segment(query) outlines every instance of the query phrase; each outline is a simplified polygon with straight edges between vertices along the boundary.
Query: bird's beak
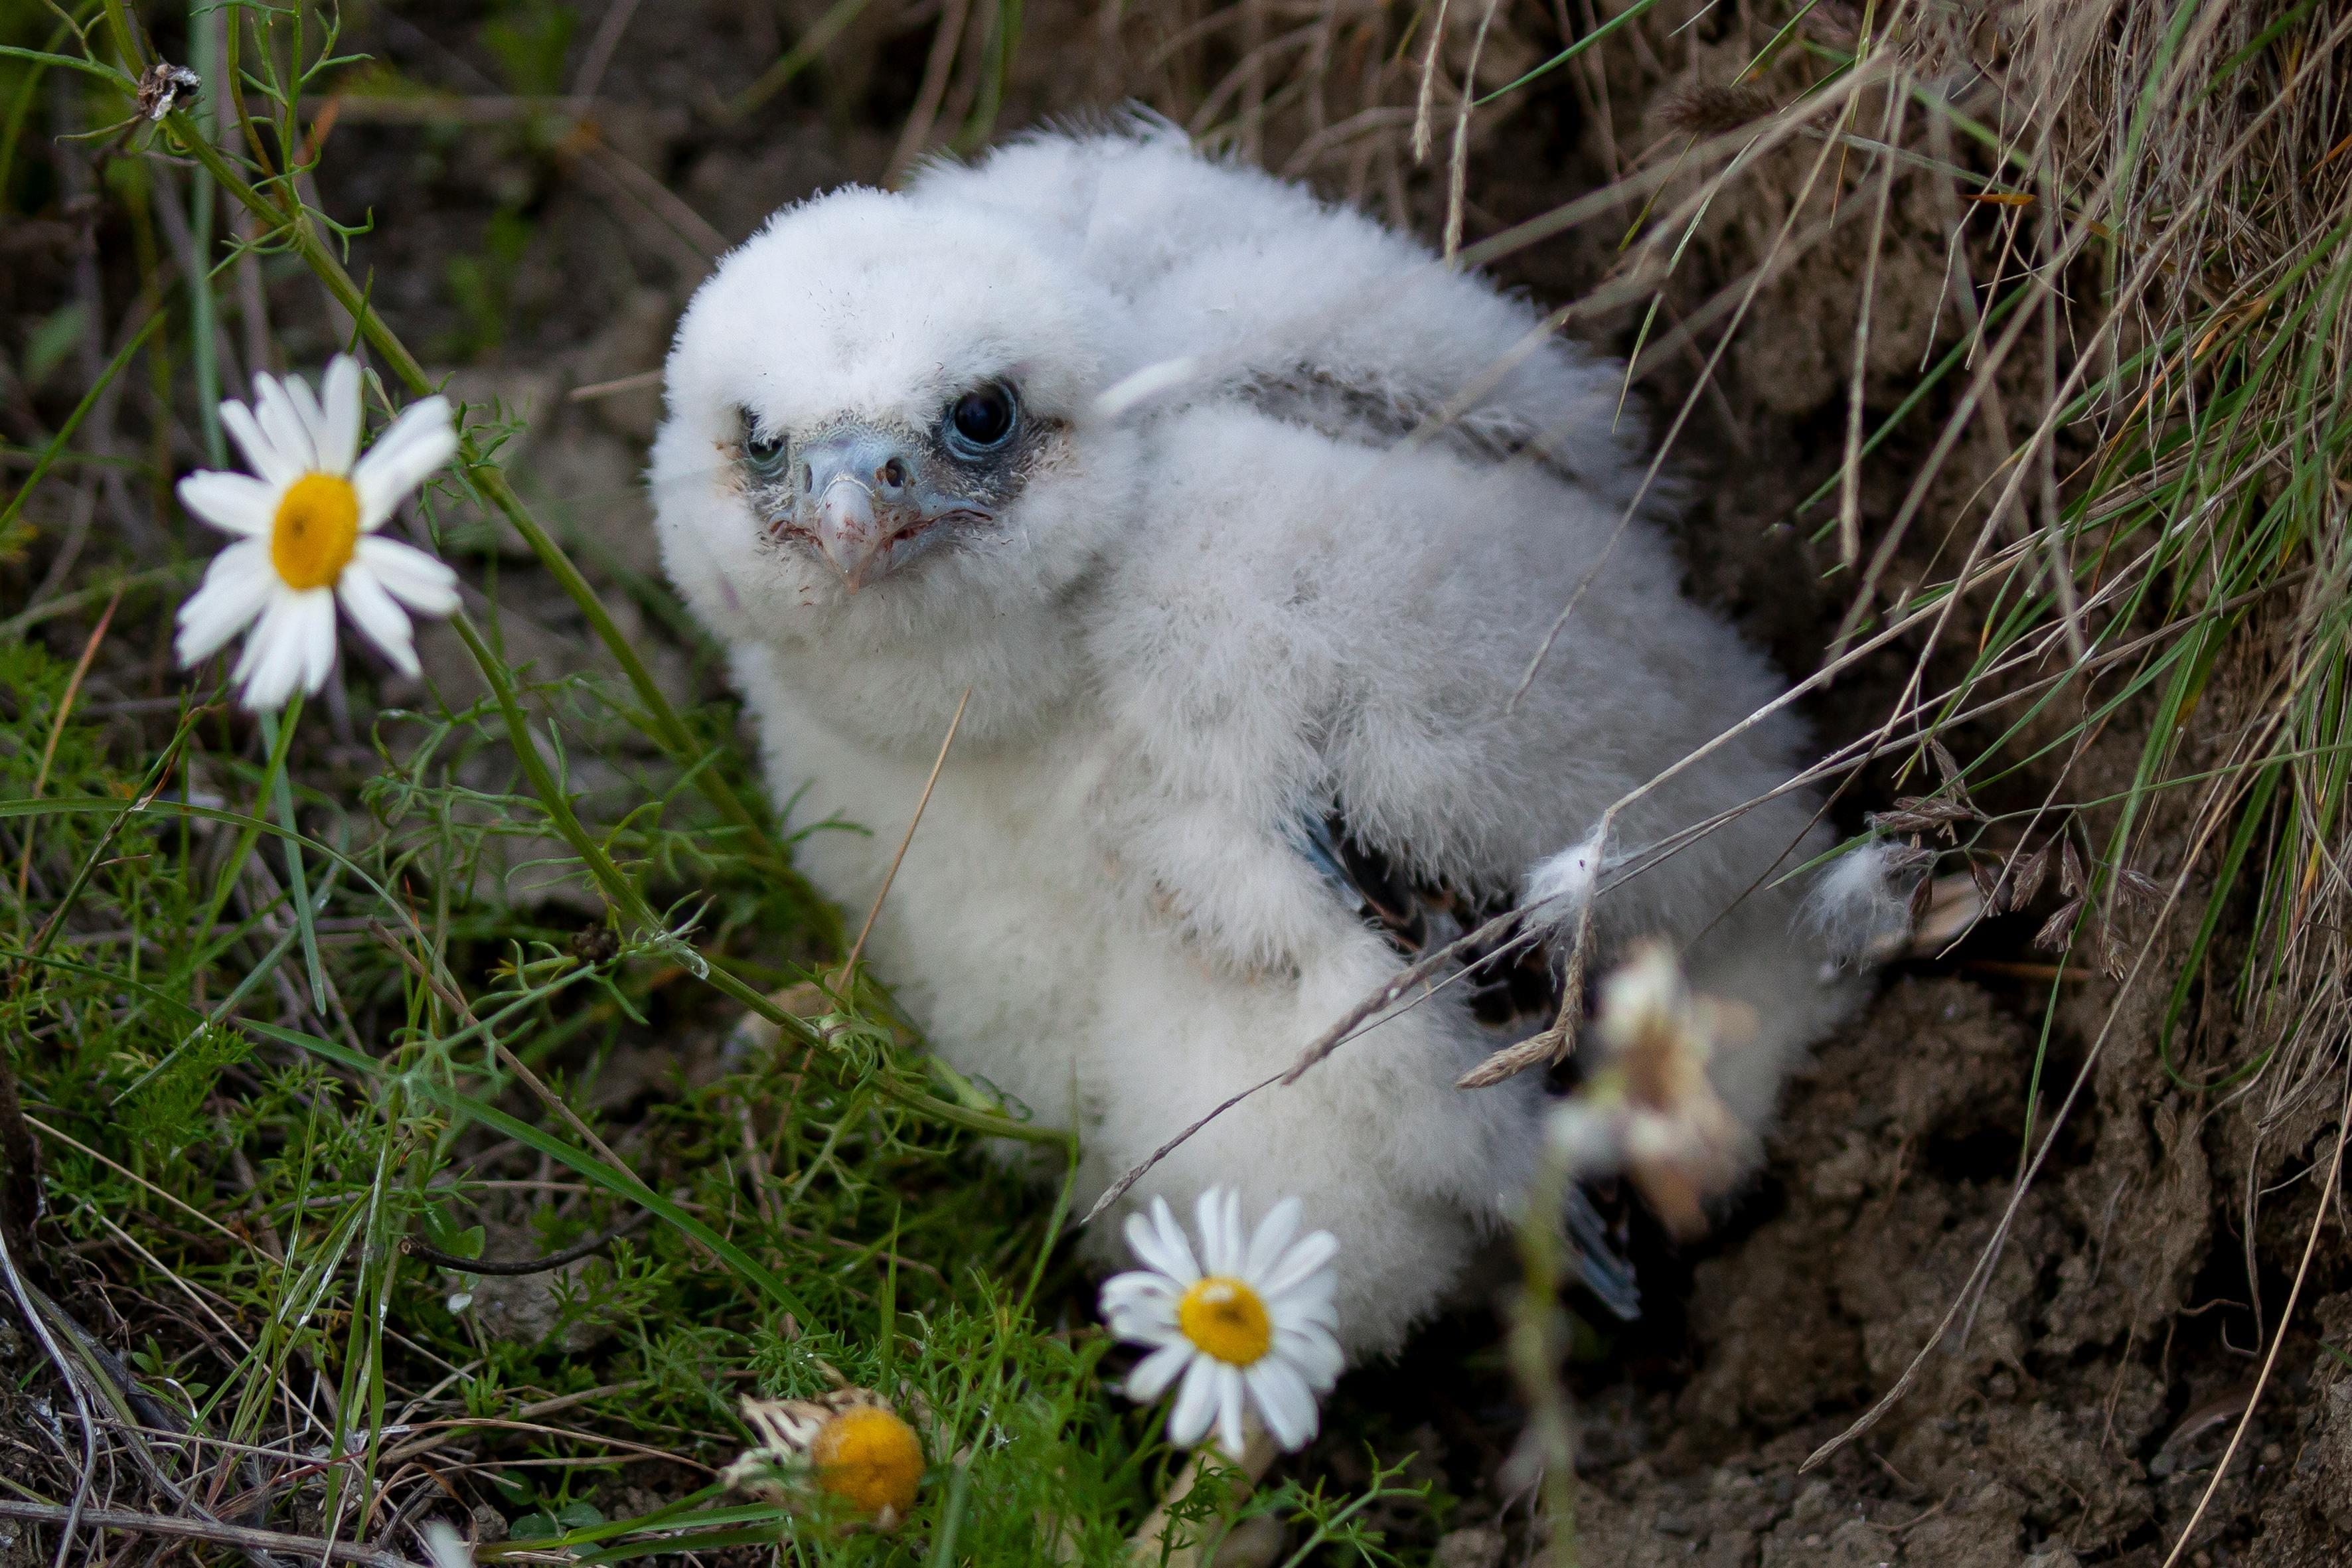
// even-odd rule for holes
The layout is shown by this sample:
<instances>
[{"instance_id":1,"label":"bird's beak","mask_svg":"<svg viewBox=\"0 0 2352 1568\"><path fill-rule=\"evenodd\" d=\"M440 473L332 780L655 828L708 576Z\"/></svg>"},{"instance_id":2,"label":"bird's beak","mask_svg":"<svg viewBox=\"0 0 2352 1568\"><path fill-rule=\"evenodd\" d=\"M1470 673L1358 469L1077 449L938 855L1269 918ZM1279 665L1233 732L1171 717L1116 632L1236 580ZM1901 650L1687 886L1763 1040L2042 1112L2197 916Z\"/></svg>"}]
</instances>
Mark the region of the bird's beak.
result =
<instances>
[{"instance_id":1,"label":"bird's beak","mask_svg":"<svg viewBox=\"0 0 2352 1568\"><path fill-rule=\"evenodd\" d=\"M842 576L845 585L853 594L859 588L887 546L887 534L877 516L874 489L847 474L839 474L831 480L816 501L813 532L822 552Z\"/></svg>"},{"instance_id":2,"label":"bird's beak","mask_svg":"<svg viewBox=\"0 0 2352 1568\"><path fill-rule=\"evenodd\" d=\"M961 499L933 491L921 454L904 437L866 426L845 430L812 443L803 453L802 492L796 504L799 524L853 592L899 566L912 552L910 542L932 525L953 514L972 515L975 510Z\"/></svg>"}]
</instances>

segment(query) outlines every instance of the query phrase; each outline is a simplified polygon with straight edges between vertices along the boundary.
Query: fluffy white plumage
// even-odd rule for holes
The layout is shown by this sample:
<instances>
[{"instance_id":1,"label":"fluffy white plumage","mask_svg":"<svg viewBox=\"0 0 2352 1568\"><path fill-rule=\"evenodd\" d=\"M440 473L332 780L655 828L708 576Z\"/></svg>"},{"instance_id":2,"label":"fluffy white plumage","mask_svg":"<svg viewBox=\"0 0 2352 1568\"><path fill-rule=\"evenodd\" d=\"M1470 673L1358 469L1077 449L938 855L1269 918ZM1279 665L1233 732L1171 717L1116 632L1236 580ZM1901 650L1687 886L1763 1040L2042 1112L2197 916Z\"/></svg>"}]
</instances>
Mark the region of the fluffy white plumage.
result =
<instances>
[{"instance_id":1,"label":"fluffy white plumage","mask_svg":"<svg viewBox=\"0 0 2352 1568\"><path fill-rule=\"evenodd\" d=\"M1419 245L1265 174L1195 156L1163 127L1017 142L972 167L932 168L905 194L843 191L780 213L701 289L680 324L651 471L667 570L696 610L728 644L780 800L797 796L795 824L860 824L810 835L804 858L820 885L861 910L875 896L962 692L970 710L867 950L937 1050L1082 1136L1081 1201L1234 1090L1285 1065L1339 1014L1399 972L1399 947L1336 879L1369 858L1402 884L1507 904L1525 886L1566 906L1595 868L1584 841L1605 807L1765 705L1780 688L1764 662L1720 621L1679 595L1679 569L1643 519L1620 528L1639 472L1613 429L1617 370L1543 332L1532 309ZM1390 1348L1443 1300L1538 1158L1544 1096L1537 1074L1465 1093L1453 1081L1502 1042L1463 1003L1459 985L1377 1027L1292 1085L1256 1095L1186 1142L1130 1194L1129 1204L1237 1188L1254 1216L1285 1195L1339 1238L1340 1333L1351 1354ZM1724 1098L1752 1124L1766 1114L1791 1054L1828 1026L1853 992L1823 979L1824 941L1790 889L1759 884L1820 851L1801 793L1741 815L1629 881L1603 876L1596 920L1608 942L1663 933L1680 943L1696 989L1747 1002L1762 1035L1716 1064ZM1752 727L1645 796L1615 820L1607 867L1790 777L1801 735L1780 718ZM1509 705L1533 651L1565 604L1591 579L1534 685ZM1530 869L1575 844L1587 861Z\"/></svg>"}]
</instances>

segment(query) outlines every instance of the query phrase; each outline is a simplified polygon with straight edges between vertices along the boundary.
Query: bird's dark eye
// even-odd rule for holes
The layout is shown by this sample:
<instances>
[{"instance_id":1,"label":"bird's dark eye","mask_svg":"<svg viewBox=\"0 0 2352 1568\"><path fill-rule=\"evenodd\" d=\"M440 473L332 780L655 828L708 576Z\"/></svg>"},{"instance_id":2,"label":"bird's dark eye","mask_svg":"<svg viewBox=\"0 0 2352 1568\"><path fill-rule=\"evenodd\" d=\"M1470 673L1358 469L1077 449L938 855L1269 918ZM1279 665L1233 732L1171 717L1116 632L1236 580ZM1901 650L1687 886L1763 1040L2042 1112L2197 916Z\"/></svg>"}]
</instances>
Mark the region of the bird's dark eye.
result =
<instances>
[{"instance_id":1,"label":"bird's dark eye","mask_svg":"<svg viewBox=\"0 0 2352 1568\"><path fill-rule=\"evenodd\" d=\"M976 455L1001 447L1013 434L1016 422L1016 409L1010 388L993 384L964 394L950 405L946 421L946 437L951 448L964 455Z\"/></svg>"},{"instance_id":2,"label":"bird's dark eye","mask_svg":"<svg viewBox=\"0 0 2352 1568\"><path fill-rule=\"evenodd\" d=\"M754 476L762 479L774 479L782 475L788 455L788 442L783 437L761 434L751 426L750 419L746 416L742 446L746 465Z\"/></svg>"}]
</instances>

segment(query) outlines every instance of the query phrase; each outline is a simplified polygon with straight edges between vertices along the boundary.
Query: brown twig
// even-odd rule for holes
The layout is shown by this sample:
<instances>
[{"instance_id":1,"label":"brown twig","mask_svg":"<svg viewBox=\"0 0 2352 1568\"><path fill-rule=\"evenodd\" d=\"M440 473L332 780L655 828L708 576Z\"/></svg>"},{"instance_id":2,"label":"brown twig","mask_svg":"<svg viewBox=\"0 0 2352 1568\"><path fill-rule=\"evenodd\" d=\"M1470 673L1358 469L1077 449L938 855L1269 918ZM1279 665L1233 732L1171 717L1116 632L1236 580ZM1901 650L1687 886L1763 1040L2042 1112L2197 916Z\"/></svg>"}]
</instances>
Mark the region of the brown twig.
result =
<instances>
[{"instance_id":1,"label":"brown twig","mask_svg":"<svg viewBox=\"0 0 2352 1568\"><path fill-rule=\"evenodd\" d=\"M302 1556L363 1564L368 1568L420 1568L416 1564L392 1552L361 1545L206 1521L110 1509L81 1509L79 1521L96 1529L164 1535L210 1542L249 1550L283 1552ZM0 1516L38 1523L67 1524L73 1511L62 1506L0 1498Z\"/></svg>"},{"instance_id":2,"label":"brown twig","mask_svg":"<svg viewBox=\"0 0 2352 1568\"><path fill-rule=\"evenodd\" d=\"M896 184L929 145L969 16L970 0L945 0L927 58L916 101L887 165L887 184Z\"/></svg>"},{"instance_id":3,"label":"brown twig","mask_svg":"<svg viewBox=\"0 0 2352 1568\"><path fill-rule=\"evenodd\" d=\"M854 973L860 955L907 852L941 772L973 689L968 685L960 700L909 824L842 969L845 984Z\"/></svg>"}]
</instances>

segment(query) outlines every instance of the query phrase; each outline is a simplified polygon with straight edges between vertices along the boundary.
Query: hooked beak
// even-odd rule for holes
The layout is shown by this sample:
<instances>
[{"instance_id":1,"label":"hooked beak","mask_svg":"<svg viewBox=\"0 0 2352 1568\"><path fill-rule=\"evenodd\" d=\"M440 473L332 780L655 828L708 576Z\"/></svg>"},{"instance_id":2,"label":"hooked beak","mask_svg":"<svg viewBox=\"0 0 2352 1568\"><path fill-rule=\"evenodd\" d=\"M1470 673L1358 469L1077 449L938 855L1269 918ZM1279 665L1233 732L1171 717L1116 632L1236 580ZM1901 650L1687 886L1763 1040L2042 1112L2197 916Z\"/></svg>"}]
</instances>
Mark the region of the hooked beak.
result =
<instances>
[{"instance_id":1,"label":"hooked beak","mask_svg":"<svg viewBox=\"0 0 2352 1568\"><path fill-rule=\"evenodd\" d=\"M877 515L875 490L846 473L833 478L815 502L815 513L811 530L823 553L841 574L849 592L856 592L887 547L887 534Z\"/></svg>"},{"instance_id":2,"label":"hooked beak","mask_svg":"<svg viewBox=\"0 0 2352 1568\"><path fill-rule=\"evenodd\" d=\"M803 453L802 491L795 503L796 525L815 543L852 593L899 566L914 552L907 547L934 524L951 516L975 518L985 515L961 498L939 493L930 487L922 458L908 442L883 431L860 427L814 443Z\"/></svg>"}]
</instances>

